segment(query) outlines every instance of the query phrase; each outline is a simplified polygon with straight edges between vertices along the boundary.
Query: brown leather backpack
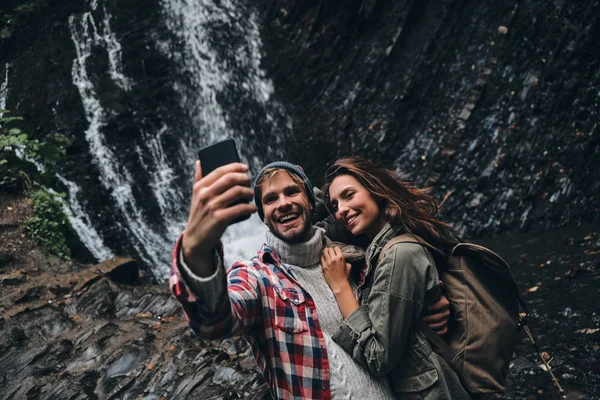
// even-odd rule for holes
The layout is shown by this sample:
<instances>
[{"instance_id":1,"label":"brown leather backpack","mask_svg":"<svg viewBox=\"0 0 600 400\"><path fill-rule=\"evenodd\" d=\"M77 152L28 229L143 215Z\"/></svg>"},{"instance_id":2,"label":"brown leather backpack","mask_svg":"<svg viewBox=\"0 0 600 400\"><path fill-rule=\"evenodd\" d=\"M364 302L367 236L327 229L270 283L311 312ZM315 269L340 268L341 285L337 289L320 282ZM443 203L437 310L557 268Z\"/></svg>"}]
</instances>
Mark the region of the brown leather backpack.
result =
<instances>
[{"instance_id":1,"label":"brown leather backpack","mask_svg":"<svg viewBox=\"0 0 600 400\"><path fill-rule=\"evenodd\" d=\"M426 335L433 349L445 359L457 373L466 389L475 397L500 394L504 393L508 369L517 340L519 328L519 303L526 307L519 296L519 290L508 265L500 256L485 247L468 243L459 243L447 255L415 235L403 234L389 240L380 253L378 262L382 260L384 255L391 246L398 243L418 243L429 249L435 257L435 264L441 280L444 284L444 292L451 304L452 311L448 336L443 340L422 321L416 327Z\"/></svg>"}]
</instances>

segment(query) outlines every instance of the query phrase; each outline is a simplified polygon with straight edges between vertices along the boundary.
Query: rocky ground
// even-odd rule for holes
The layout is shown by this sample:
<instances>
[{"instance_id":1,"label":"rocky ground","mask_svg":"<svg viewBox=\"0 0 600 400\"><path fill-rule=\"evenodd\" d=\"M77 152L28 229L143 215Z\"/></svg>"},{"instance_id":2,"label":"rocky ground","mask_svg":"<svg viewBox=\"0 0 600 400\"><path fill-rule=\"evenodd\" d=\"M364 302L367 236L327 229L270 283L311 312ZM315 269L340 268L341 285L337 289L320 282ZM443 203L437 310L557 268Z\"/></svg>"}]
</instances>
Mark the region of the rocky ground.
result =
<instances>
[{"instance_id":1,"label":"rocky ground","mask_svg":"<svg viewBox=\"0 0 600 400\"><path fill-rule=\"evenodd\" d=\"M533 234L507 235L485 240L484 243L495 249L507 259L520 286L523 298L528 305L530 314L529 325L544 355L552 358L551 366L565 392L565 397L559 396L549 376L543 369L542 362L524 334L509 372L508 399L600 399L600 306L597 301L600 290L600 226L588 226L557 230Z\"/></svg>"},{"instance_id":2,"label":"rocky ground","mask_svg":"<svg viewBox=\"0 0 600 400\"><path fill-rule=\"evenodd\" d=\"M248 348L240 338L218 342L207 342L193 336L166 286L152 284L133 259L117 258L95 265L81 265L74 262L62 262L46 254L28 239L22 223L31 213L31 202L21 197L0 197L0 204L0 331L0 397L4 399L138 399L255 399L268 398L265 384L256 370ZM530 325L543 351L549 354L554 371L569 399L600 399L600 307L596 301L600 286L599 261L600 227L584 227L538 234L504 236L491 239L488 244L498 250L512 265L524 297L531 309ZM530 344L523 338L510 371L508 399L556 399L561 398Z\"/></svg>"},{"instance_id":3,"label":"rocky ground","mask_svg":"<svg viewBox=\"0 0 600 400\"><path fill-rule=\"evenodd\" d=\"M22 223L31 213L31 202L20 197L9 198L1 197L0 202L0 311L0 399L117 399L134 398L157 399L208 399L263 398L267 388L254 367L254 363L244 342L238 339L212 343L194 337L166 285L153 285L139 269L135 259L116 258L97 265L81 265L74 262L62 262L46 254L28 239Z\"/></svg>"}]
</instances>

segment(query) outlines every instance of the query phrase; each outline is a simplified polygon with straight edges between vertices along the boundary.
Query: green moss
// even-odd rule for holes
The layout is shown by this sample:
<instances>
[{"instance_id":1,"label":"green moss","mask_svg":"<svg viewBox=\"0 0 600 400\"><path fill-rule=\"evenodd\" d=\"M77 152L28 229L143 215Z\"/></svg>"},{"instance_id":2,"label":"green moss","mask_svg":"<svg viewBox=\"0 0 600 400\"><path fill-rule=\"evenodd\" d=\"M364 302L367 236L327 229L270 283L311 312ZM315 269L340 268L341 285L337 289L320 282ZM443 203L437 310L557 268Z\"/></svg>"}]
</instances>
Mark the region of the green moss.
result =
<instances>
[{"instance_id":1,"label":"green moss","mask_svg":"<svg viewBox=\"0 0 600 400\"><path fill-rule=\"evenodd\" d=\"M34 186L47 186L54 178L56 171L56 165L62 156L66 155L66 148L72 140L62 134L50 134L41 142L35 139L30 139L28 134L24 133L18 125L22 125L22 118L6 116L10 113L6 110L0 110L3 115L0 119L0 189L9 190L23 190L28 191ZM39 162L44 168L44 172L40 173L34 163Z\"/></svg>"},{"instance_id":2,"label":"green moss","mask_svg":"<svg viewBox=\"0 0 600 400\"><path fill-rule=\"evenodd\" d=\"M71 255L65 237L65 232L68 228L68 221L63 211L60 198L65 196L61 194L52 194L45 190L39 190L32 195L34 211L34 216L27 220L26 224L26 228L31 236L36 241L49 252L63 259L68 260Z\"/></svg>"},{"instance_id":3,"label":"green moss","mask_svg":"<svg viewBox=\"0 0 600 400\"><path fill-rule=\"evenodd\" d=\"M20 2L22 3L11 10L9 9L0 10L0 40L7 39L13 35L16 24L20 21L23 21L41 13L48 5L47 0L28 0Z\"/></svg>"},{"instance_id":4,"label":"green moss","mask_svg":"<svg viewBox=\"0 0 600 400\"><path fill-rule=\"evenodd\" d=\"M59 160L66 152L66 147L70 142L69 138L59 134L49 135L41 142L31 138L16 125L22 123L22 118L7 116L8 110L0 110L3 115L0 119L0 189L28 192L37 189L32 196L34 207L34 216L26 222L26 228L33 239L37 241L51 253L63 259L70 259L70 254L65 235L70 229L65 215L62 210L61 198L64 194L52 194L45 188L55 175L56 165ZM39 172L35 162L43 165L43 173Z\"/></svg>"},{"instance_id":5,"label":"green moss","mask_svg":"<svg viewBox=\"0 0 600 400\"><path fill-rule=\"evenodd\" d=\"M47 0L29 0L24 2L18 6L14 8L15 15L21 16L28 17L36 14L42 11L47 5Z\"/></svg>"}]
</instances>

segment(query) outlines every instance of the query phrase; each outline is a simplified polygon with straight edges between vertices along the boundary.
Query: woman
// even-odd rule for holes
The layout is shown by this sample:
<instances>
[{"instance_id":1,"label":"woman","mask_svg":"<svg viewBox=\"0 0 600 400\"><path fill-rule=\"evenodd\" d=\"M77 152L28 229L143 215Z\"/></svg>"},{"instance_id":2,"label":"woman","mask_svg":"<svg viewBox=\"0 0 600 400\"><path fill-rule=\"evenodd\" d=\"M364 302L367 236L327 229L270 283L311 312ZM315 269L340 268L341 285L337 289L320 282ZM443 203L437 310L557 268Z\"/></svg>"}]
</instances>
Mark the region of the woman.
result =
<instances>
[{"instance_id":1,"label":"woman","mask_svg":"<svg viewBox=\"0 0 600 400\"><path fill-rule=\"evenodd\" d=\"M338 160L326 173L326 184L324 189L326 200L336 219L355 236L364 235L371 241L365 253L366 264L359 287L360 304L356 299L348 280L350 269L338 248L325 249L321 260L326 280L334 293L344 319L333 339L376 376L387 375L398 399L469 399L457 376L448 364L432 350L424 335L414 328L428 306L440 297L439 277L432 256L424 246L418 243L394 243L378 262L381 250L389 240L398 235L408 233L443 250L458 242L457 235L449 225L435 218L438 206L426 189L419 189L401 181L394 172L364 159L353 157Z\"/></svg>"}]
</instances>

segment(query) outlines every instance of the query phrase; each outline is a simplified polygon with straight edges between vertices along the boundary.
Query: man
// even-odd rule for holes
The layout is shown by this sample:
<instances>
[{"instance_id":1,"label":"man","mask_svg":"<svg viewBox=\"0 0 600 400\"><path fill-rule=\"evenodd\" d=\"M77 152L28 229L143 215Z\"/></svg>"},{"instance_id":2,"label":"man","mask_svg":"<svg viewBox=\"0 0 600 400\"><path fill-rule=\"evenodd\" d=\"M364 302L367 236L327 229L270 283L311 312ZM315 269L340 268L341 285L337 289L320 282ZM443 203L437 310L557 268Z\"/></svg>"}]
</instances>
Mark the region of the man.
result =
<instances>
[{"instance_id":1,"label":"man","mask_svg":"<svg viewBox=\"0 0 600 400\"><path fill-rule=\"evenodd\" d=\"M353 398L376 399L393 399L388 381L373 377L331 339L342 318L335 299L322 274L320 259L326 238L323 229L313 226L311 219L315 204L313 186L299 166L284 162L271 163L259 172L252 191L246 165L236 163L220 167L203 178L197 161L191 208L186 229L176 244L170 282L171 290L181 303L193 329L201 338L216 339L241 334L250 342L256 360L271 389L273 396L279 399L301 398L307 399ZM266 235L266 243L252 260L235 262L225 275L220 239L227 226L233 221L257 211L269 229ZM256 206L248 203L235 204L238 199L251 200L254 194Z\"/></svg>"}]
</instances>

